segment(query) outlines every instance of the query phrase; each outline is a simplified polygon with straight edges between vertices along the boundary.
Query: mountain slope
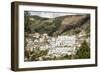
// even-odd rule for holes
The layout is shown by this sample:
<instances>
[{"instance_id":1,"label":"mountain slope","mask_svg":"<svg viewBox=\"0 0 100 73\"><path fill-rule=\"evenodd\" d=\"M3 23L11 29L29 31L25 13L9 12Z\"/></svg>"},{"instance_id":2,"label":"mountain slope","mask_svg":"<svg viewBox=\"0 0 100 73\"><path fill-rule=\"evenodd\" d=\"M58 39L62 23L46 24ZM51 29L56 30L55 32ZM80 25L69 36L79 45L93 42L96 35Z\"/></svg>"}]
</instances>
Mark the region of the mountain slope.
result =
<instances>
[{"instance_id":1,"label":"mountain slope","mask_svg":"<svg viewBox=\"0 0 100 73\"><path fill-rule=\"evenodd\" d=\"M87 31L86 30L88 29L89 31L90 27L90 15L86 14L82 15L71 15L61 16L54 18L45 18L34 15L35 16L29 16L30 22L31 22L29 26L28 24L28 28L30 29L30 33L37 32L41 34L44 33L46 33L51 36L54 36L66 34L69 35L69 34L72 35L76 33L77 34L76 32L78 31L81 32L81 30Z\"/></svg>"}]
</instances>

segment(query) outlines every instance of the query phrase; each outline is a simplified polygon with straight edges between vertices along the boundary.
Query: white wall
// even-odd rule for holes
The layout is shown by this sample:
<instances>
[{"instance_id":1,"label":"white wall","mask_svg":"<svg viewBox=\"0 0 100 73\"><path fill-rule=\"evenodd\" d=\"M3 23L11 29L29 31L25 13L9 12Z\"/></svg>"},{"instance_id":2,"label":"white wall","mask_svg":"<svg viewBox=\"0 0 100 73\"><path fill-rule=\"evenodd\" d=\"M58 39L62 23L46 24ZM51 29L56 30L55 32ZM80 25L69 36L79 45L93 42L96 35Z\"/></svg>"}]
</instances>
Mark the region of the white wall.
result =
<instances>
[{"instance_id":1,"label":"white wall","mask_svg":"<svg viewBox=\"0 0 100 73\"><path fill-rule=\"evenodd\" d=\"M10 62L11 56L10 58L11 50L11 45L10 47L11 43L10 39L11 35L10 37L11 33L11 14L10 10L11 6L10 3L15 0L0 0L0 73L14 73L14 72L10 70ZM47 73L57 73L55 72L61 73L59 72L63 73L67 73L65 72L70 73L88 73L86 72L91 73L99 73L100 71L100 63L99 61L99 66L97 67L93 67L81 68L77 68L63 69L47 70L34 71L34 73L42 73L40 72ZM95 5L93 6L97 5L99 8L98 7L99 11L98 9L99 12L97 13L100 13L100 7L99 3L100 5L100 0L18 0L21 1L27 1L40 2L51 3L55 3L70 4L89 5ZM25 73L33 73L33 71L26 71ZM98 31L100 31L100 25L98 25ZM99 50L100 46L98 46L98 52L100 52L100 48ZM100 37L100 34L98 34L98 37ZM98 54L100 57L100 53ZM100 62L100 58L99 56L99 60ZM100 14L97 15L100 16ZM97 39L100 40L100 38ZM100 18L99 16L98 19ZM99 21L98 24L100 23ZM99 42L100 44L100 41L98 41ZM21 72L23 73L25 72Z\"/></svg>"}]
</instances>

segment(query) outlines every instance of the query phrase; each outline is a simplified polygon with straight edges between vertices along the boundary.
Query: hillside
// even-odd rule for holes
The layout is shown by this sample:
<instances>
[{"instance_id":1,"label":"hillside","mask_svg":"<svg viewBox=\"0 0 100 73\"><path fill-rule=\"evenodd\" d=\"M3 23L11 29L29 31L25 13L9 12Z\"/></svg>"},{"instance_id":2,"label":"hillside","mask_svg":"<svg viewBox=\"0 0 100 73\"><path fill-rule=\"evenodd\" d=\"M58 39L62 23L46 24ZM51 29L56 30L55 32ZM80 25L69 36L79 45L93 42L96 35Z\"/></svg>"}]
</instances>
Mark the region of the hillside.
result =
<instances>
[{"instance_id":1,"label":"hillside","mask_svg":"<svg viewBox=\"0 0 100 73\"><path fill-rule=\"evenodd\" d=\"M30 14L26 12L24 16L25 20L25 41L24 43L25 51L24 55L25 53L24 61L40 61L49 60L53 60L76 59L85 59L90 58L90 15L86 14L72 15L59 16L52 18L42 17L35 15L30 15Z\"/></svg>"},{"instance_id":2,"label":"hillside","mask_svg":"<svg viewBox=\"0 0 100 73\"><path fill-rule=\"evenodd\" d=\"M29 25L27 25L28 31L26 28L25 31L30 33L37 32L41 34L46 33L51 36L63 35L67 35L65 34L70 35L77 34L77 33L82 31L80 30L83 30L87 32L89 32L89 26L90 22L89 18L90 20L90 15L89 15L83 14L85 15L70 15L66 16L68 15L64 16L60 16L55 18L45 18L34 15L35 16L28 16L29 20L28 23L29 21Z\"/></svg>"}]
</instances>

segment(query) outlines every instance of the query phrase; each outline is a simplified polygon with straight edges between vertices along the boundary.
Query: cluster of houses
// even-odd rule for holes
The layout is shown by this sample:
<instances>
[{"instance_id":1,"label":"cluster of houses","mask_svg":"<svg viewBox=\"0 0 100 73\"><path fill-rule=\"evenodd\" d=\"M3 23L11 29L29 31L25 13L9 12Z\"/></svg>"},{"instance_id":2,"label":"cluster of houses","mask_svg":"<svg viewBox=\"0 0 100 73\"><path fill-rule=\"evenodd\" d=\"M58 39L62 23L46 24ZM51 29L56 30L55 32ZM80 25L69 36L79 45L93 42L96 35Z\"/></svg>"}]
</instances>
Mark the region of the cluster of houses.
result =
<instances>
[{"instance_id":1,"label":"cluster of houses","mask_svg":"<svg viewBox=\"0 0 100 73\"><path fill-rule=\"evenodd\" d=\"M56 56L67 55L75 55L78 49L78 46L79 48L81 44L84 39L85 38L81 38L86 34L83 32L81 32L78 36L72 35L73 36L63 35L60 36L60 35L56 37L52 37L48 36L49 35L45 33L43 34L36 33L32 34L29 35L29 38L26 39L27 45L26 50L33 51L37 49L38 48L40 50L45 50L43 51L48 50L48 52L46 56L51 57L51 56L55 56L58 57Z\"/></svg>"}]
</instances>

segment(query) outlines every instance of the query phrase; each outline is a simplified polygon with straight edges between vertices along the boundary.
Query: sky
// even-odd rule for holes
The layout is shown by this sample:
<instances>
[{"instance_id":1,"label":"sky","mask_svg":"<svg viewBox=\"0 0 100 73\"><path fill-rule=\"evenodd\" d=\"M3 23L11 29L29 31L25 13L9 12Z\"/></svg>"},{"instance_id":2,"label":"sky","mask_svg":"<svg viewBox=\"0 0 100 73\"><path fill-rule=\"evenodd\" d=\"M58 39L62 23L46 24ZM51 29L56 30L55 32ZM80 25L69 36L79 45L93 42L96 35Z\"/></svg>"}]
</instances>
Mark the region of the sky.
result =
<instances>
[{"instance_id":1,"label":"sky","mask_svg":"<svg viewBox=\"0 0 100 73\"><path fill-rule=\"evenodd\" d=\"M52 18L54 18L59 16L72 15L77 15L75 13L71 13L61 12L52 12L40 11L29 11L31 15L37 15L41 17Z\"/></svg>"}]
</instances>

